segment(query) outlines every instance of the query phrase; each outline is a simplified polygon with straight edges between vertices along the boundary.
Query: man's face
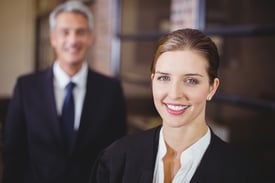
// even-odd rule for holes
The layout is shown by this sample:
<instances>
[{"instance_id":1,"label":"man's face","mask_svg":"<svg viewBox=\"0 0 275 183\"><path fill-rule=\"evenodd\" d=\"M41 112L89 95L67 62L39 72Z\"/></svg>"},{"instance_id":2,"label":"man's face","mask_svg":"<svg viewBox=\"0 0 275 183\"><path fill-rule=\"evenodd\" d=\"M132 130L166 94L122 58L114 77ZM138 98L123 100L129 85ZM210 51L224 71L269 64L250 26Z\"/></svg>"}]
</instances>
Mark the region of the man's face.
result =
<instances>
[{"instance_id":1,"label":"man's face","mask_svg":"<svg viewBox=\"0 0 275 183\"><path fill-rule=\"evenodd\" d=\"M81 67L82 63L85 61L88 50L92 43L92 33L88 27L88 22L85 16L81 14L77 13L69 12L64 12L66 13L61 13L56 16L56 25L54 29L51 33L51 43L56 53L57 58L62 68L75 67Z\"/></svg>"}]
</instances>

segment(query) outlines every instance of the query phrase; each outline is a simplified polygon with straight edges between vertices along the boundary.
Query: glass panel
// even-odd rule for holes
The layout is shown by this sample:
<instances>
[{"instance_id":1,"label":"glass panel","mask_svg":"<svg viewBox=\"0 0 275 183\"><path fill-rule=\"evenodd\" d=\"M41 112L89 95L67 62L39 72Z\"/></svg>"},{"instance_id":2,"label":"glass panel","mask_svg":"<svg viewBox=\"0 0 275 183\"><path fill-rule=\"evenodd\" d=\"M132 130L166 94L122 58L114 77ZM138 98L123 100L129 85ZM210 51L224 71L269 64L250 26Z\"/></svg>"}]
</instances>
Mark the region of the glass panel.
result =
<instances>
[{"instance_id":1,"label":"glass panel","mask_svg":"<svg viewBox=\"0 0 275 183\"><path fill-rule=\"evenodd\" d=\"M137 96L143 95L147 96L151 94L150 90L150 66L153 58L154 50L156 43L156 41L124 41L126 42L122 42L121 55L121 75L122 81L123 81L127 84L128 88L126 88L127 95L139 95ZM135 88L138 87L139 89Z\"/></svg>"},{"instance_id":2,"label":"glass panel","mask_svg":"<svg viewBox=\"0 0 275 183\"><path fill-rule=\"evenodd\" d=\"M150 66L158 39L161 32L165 32L169 30L170 1L166 0L122 0L121 3L121 35L122 33L121 42L120 75L124 84L126 96L151 96L150 83Z\"/></svg>"},{"instance_id":3,"label":"glass panel","mask_svg":"<svg viewBox=\"0 0 275 183\"><path fill-rule=\"evenodd\" d=\"M215 28L225 26L231 26L233 27L239 25L265 25L274 24L274 11L275 1L271 1L241 0L206 0L206 11L205 9L206 15L206 29L211 28Z\"/></svg>"},{"instance_id":4,"label":"glass panel","mask_svg":"<svg viewBox=\"0 0 275 183\"><path fill-rule=\"evenodd\" d=\"M133 34L147 32L152 32L165 31L170 28L169 27L170 1L171 0L122 0L122 8L121 6L122 14L122 34Z\"/></svg>"}]
</instances>

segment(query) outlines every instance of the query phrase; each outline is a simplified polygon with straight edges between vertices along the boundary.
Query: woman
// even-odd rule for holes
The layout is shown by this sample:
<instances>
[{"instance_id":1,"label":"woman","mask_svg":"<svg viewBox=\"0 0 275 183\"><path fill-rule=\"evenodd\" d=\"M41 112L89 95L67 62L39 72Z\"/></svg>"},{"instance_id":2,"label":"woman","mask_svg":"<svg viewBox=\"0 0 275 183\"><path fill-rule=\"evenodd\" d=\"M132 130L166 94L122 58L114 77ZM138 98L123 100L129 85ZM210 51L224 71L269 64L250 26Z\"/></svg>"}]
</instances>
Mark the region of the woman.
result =
<instances>
[{"instance_id":1,"label":"woman","mask_svg":"<svg viewBox=\"0 0 275 183\"><path fill-rule=\"evenodd\" d=\"M164 35L159 42L151 68L152 91L155 106L162 119L162 125L139 134L125 137L117 141L107 148L100 156L92 173L91 181L101 183L132 183L136 182L145 183L158 183L201 182L222 183L253 182L249 178L251 174L248 163L229 145L224 142L214 134L208 126L205 118L206 102L211 100L219 85L219 80L217 74L219 63L219 57L217 49L212 40L201 32L194 29L182 29Z\"/></svg>"}]
</instances>

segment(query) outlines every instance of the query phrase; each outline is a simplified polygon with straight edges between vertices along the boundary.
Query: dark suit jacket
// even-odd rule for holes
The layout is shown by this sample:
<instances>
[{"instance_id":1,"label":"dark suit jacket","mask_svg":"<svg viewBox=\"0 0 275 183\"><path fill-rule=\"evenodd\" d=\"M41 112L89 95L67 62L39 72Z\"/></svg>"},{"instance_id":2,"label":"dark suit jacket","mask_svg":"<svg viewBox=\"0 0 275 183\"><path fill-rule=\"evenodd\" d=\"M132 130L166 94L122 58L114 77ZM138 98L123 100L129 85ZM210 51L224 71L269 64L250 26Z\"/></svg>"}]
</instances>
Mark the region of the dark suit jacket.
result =
<instances>
[{"instance_id":1,"label":"dark suit jacket","mask_svg":"<svg viewBox=\"0 0 275 183\"><path fill-rule=\"evenodd\" d=\"M13 97L11 101L4 130L4 183L56 183L69 182L80 183L88 181L91 168L99 152L116 139L126 134L126 112L123 94L120 83L114 79L112 79L89 70L88 75L86 92L81 119L74 150L70 156L65 150L65 145L59 119L56 108L53 86L53 71L52 67L45 71L20 77L16 84Z\"/></svg>"},{"instance_id":2,"label":"dark suit jacket","mask_svg":"<svg viewBox=\"0 0 275 183\"><path fill-rule=\"evenodd\" d=\"M117 141L107 148L99 157L92 172L90 182L95 183L152 183L155 163L158 147L160 127L152 129L141 133L141 134L125 137ZM245 183L258 182L251 177L255 175L245 157L243 157L229 145L224 142L211 132L211 141L195 173L192 178L191 183Z\"/></svg>"}]
</instances>

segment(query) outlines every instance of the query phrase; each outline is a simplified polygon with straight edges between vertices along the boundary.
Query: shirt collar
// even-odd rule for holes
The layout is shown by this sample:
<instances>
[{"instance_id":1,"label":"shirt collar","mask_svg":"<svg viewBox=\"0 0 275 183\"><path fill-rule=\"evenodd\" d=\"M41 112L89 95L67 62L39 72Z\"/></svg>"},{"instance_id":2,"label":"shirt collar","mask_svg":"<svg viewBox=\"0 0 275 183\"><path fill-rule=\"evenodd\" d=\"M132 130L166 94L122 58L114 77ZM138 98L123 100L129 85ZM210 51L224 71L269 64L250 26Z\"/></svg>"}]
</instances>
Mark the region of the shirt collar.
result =
<instances>
[{"instance_id":1,"label":"shirt collar","mask_svg":"<svg viewBox=\"0 0 275 183\"><path fill-rule=\"evenodd\" d=\"M186 155L189 154L191 155L189 156L202 156L206 150L210 142L211 136L210 130L208 127L207 133L196 142L185 150L186 151L183 151L181 155L181 161L184 153ZM167 150L166 147L163 135L163 126L160 131L159 144L159 156L161 160L165 155Z\"/></svg>"},{"instance_id":2,"label":"shirt collar","mask_svg":"<svg viewBox=\"0 0 275 183\"><path fill-rule=\"evenodd\" d=\"M56 61L53 66L53 70L54 76L55 77L58 84L61 88L65 88L67 84L71 81L75 83L77 87L84 88L85 88L87 80L88 70L88 65L85 61L83 64L79 72L78 72L72 77L71 77L61 68L60 64Z\"/></svg>"},{"instance_id":3,"label":"shirt collar","mask_svg":"<svg viewBox=\"0 0 275 183\"><path fill-rule=\"evenodd\" d=\"M208 146L210 142L211 136L210 130L208 127L207 133L196 142L184 151L182 152L181 157L181 164L183 160L183 156L188 155L191 157L195 158L195 157L199 158L197 157L202 157Z\"/></svg>"},{"instance_id":4,"label":"shirt collar","mask_svg":"<svg viewBox=\"0 0 275 183\"><path fill-rule=\"evenodd\" d=\"M166 147L163 135L163 126L160 131L159 142L159 155L160 159L164 159L163 158L165 155L167 150Z\"/></svg>"}]
</instances>

